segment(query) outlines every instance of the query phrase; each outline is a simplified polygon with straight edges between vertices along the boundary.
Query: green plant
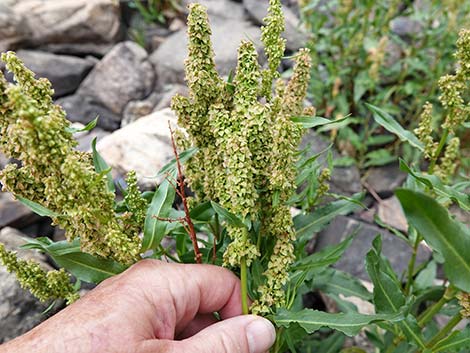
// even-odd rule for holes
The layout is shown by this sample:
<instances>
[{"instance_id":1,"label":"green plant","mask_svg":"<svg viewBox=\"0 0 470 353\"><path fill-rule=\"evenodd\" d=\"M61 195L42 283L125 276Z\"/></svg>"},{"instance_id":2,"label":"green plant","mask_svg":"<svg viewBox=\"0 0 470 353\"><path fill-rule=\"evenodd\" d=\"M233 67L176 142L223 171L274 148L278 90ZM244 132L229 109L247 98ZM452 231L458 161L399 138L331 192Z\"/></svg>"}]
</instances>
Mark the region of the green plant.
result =
<instances>
[{"instance_id":1,"label":"green plant","mask_svg":"<svg viewBox=\"0 0 470 353\"><path fill-rule=\"evenodd\" d=\"M426 101L437 104L436 97L438 79L450 70L458 30L469 24L470 3L466 1L442 1L426 0L419 3L390 0L382 1L360 0L317 1L305 0L300 2L305 25L312 34L311 49L313 64L312 77L309 94L320 115L337 119L351 114L348 125L332 131L331 137L346 157L337 163L349 164L355 163L361 168L383 165L395 161L400 154L409 160L413 159L413 151L402 147L393 135L387 134L373 121L372 116L364 103L368 102L394 115L403 126L414 128L422 107ZM391 30L392 24L397 27L404 15L411 22L402 26L412 28L403 40Z\"/></svg>"},{"instance_id":2,"label":"green plant","mask_svg":"<svg viewBox=\"0 0 470 353\"><path fill-rule=\"evenodd\" d=\"M180 0L148 0L144 1L140 0L132 0L129 4L130 7L136 9L147 23L151 23L156 22L164 24L168 17L175 17L176 14L182 12L182 5Z\"/></svg>"},{"instance_id":3,"label":"green plant","mask_svg":"<svg viewBox=\"0 0 470 353\"><path fill-rule=\"evenodd\" d=\"M470 345L469 330L451 332L469 308L470 274L467 261L470 237L467 230L450 218L439 202L457 202L464 210L470 210L470 202L459 186L450 186L431 173L439 166L445 171L444 157L425 175L401 163L410 173L409 189L397 192L411 225L408 237L395 230L398 240L407 242L414 251L406 274L396 274L382 252L381 238L377 237L366 257L366 268L375 289L370 293L359 280L331 266L341 258L353 240L354 235L335 245L311 254L305 253L308 240L338 215L347 214L362 207L360 194L347 198L329 193L326 183L330 176L330 168L320 167L318 156L297 150L303 128L332 126L339 121L315 117L313 107L303 107L310 71L310 57L307 49L294 56L296 62L291 79L287 84L279 78L278 67L284 51L283 22L280 0L270 0L269 12L261 33L269 66L260 69L254 44L246 40L240 44L236 74L226 80L218 75L214 64L208 19L204 8L198 4L191 5L188 19L189 55L186 66L189 97L176 96L172 104L183 130L172 133L175 158L158 172L166 178L154 192L140 193L134 173L129 173L122 201L117 201L109 167L97 151L94 140L91 154L74 151L73 133L62 109L52 103L52 90L48 80L38 79L11 52L1 55L8 69L14 73L16 84L9 84L0 75L0 147L7 155L22 161L21 167L9 165L0 174L4 187L38 214L50 217L54 223L66 229L67 241L54 242L47 238L30 239L23 248L46 252L62 270L46 273L33 263L24 263L0 245L0 259L10 271L16 272L21 284L43 300L65 298L69 303L77 299L81 281L96 283L121 272L144 257L186 263L208 263L230 267L241 279L243 311L265 315L277 326L277 340L271 352L342 351L344 335L353 336L365 331L371 343L381 352L444 352L464 350ZM378 123L424 152L424 144L381 109L371 106ZM335 302L340 312L332 313L303 308L302 295L312 290L320 290ZM467 31L462 31L458 54L461 64L455 82L467 77L470 45ZM435 258L422 266L415 265L417 249L423 237L436 252ZM352 296L374 304L375 313L366 315L344 297ZM449 283L435 285L436 263L442 260ZM452 318L446 326L438 328L432 320L437 313L451 314ZM175 247L164 248L162 240L165 236L174 239ZM195 194L193 198L185 195L185 177ZM342 352L362 352L361 347L349 347ZM294 218L291 214L291 207L301 209ZM95 120L84 129L94 128ZM324 196L337 198L330 203ZM249 308L248 296L254 302Z\"/></svg>"}]
</instances>

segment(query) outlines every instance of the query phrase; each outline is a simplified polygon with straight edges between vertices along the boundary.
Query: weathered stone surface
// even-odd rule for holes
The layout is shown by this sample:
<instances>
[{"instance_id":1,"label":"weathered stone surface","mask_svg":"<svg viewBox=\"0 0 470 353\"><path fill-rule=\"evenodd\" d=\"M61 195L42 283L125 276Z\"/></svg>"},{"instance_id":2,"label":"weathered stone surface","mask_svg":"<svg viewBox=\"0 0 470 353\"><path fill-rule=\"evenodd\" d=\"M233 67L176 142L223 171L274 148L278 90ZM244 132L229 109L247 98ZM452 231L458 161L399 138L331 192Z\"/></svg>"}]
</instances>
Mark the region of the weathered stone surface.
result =
<instances>
[{"instance_id":1,"label":"weathered stone surface","mask_svg":"<svg viewBox=\"0 0 470 353\"><path fill-rule=\"evenodd\" d=\"M290 8L283 6L283 10L285 18L285 31L283 35L286 40L286 48L291 51L296 51L308 42L308 35L301 28L301 24L300 20ZM243 4L253 22L259 25L263 25L263 19L266 17L269 3L268 1L251 0L243 0Z\"/></svg>"},{"instance_id":2,"label":"weathered stone surface","mask_svg":"<svg viewBox=\"0 0 470 353\"><path fill-rule=\"evenodd\" d=\"M241 40L246 39L253 40L260 52L262 47L259 45L260 29L247 22L243 22L227 19L211 19L212 34L212 41L215 54L215 60L218 71L221 75L228 75L230 71L236 69L237 50ZM150 57L150 59L154 66L158 77L158 84L161 88L164 83L184 83L184 61L187 56L187 37L186 28L171 35Z\"/></svg>"},{"instance_id":3,"label":"weathered stone surface","mask_svg":"<svg viewBox=\"0 0 470 353\"><path fill-rule=\"evenodd\" d=\"M121 116L111 111L103 106L93 98L90 96L79 94L75 94L75 95L64 97L57 100L56 103L64 108L67 114L67 119L73 122L79 122L86 125L97 116L99 117L97 126L109 131L113 131L119 128L121 124Z\"/></svg>"},{"instance_id":4,"label":"weathered stone surface","mask_svg":"<svg viewBox=\"0 0 470 353\"><path fill-rule=\"evenodd\" d=\"M119 2L111 0L81 0L67 1L45 0L24 0L16 3L13 8L15 13L25 19L32 32L31 42L37 45L51 43L84 43L88 42L103 43L115 42L120 32Z\"/></svg>"},{"instance_id":5,"label":"weathered stone surface","mask_svg":"<svg viewBox=\"0 0 470 353\"><path fill-rule=\"evenodd\" d=\"M207 9L209 16L215 16L227 19L244 20L246 16L245 11L243 5L234 1L230 0L198 0L197 2L205 6ZM185 5L187 5L195 1L191 0L184 0Z\"/></svg>"},{"instance_id":6,"label":"weathered stone surface","mask_svg":"<svg viewBox=\"0 0 470 353\"><path fill-rule=\"evenodd\" d=\"M170 85L166 86L164 90L160 95L160 99L154 110L154 111L158 111L171 106L171 101L173 97L177 94L187 96L189 92L187 86L178 84L174 84L176 85Z\"/></svg>"},{"instance_id":7,"label":"weathered stone surface","mask_svg":"<svg viewBox=\"0 0 470 353\"><path fill-rule=\"evenodd\" d=\"M317 244L315 250L321 250L327 246L337 244L356 231L358 231L354 238L351 245L334 267L338 268L362 279L368 280L368 275L365 269L365 259L367 252L371 249L372 243L378 233L382 235L383 252L384 256L388 258L394 270L400 275L406 271L411 254L411 247L387 231L378 227L344 216L338 216L330 225L327 229L318 234ZM423 245L418 248L417 264L424 262L431 256L431 251Z\"/></svg>"},{"instance_id":8,"label":"weathered stone surface","mask_svg":"<svg viewBox=\"0 0 470 353\"><path fill-rule=\"evenodd\" d=\"M55 92L54 97L60 97L74 92L79 86L82 81L94 66L94 60L89 60L71 56L57 55L42 51L24 50L19 50L17 53L18 57L24 62L26 66L36 74L36 77L43 77L49 79ZM7 79L12 80L12 74L7 74Z\"/></svg>"},{"instance_id":9,"label":"weathered stone surface","mask_svg":"<svg viewBox=\"0 0 470 353\"><path fill-rule=\"evenodd\" d=\"M136 171L139 183L143 188L148 189L154 187L156 182L163 180L155 177L158 171L170 160L174 157L170 136L168 121L174 126L176 123L176 118L173 112L168 108L145 117L143 117L102 139L97 145L97 149L112 169L113 175L118 180L125 176L131 169Z\"/></svg>"},{"instance_id":10,"label":"weathered stone surface","mask_svg":"<svg viewBox=\"0 0 470 353\"><path fill-rule=\"evenodd\" d=\"M15 199L10 193L6 192L0 192L0 229L7 226L19 227L20 226L25 226L34 222L38 220L39 216L35 214L25 206Z\"/></svg>"},{"instance_id":11,"label":"weathered stone surface","mask_svg":"<svg viewBox=\"0 0 470 353\"><path fill-rule=\"evenodd\" d=\"M127 103L133 100L140 100L149 95L154 86L155 76L152 66L147 59L147 54L144 49L135 43L130 41L117 44L95 67L82 84L79 90L81 94L93 97L98 102L116 114L121 114Z\"/></svg>"},{"instance_id":12,"label":"weathered stone surface","mask_svg":"<svg viewBox=\"0 0 470 353\"><path fill-rule=\"evenodd\" d=\"M330 187L332 192L351 195L361 191L362 189L359 170L356 166L351 166L349 167L336 167L332 173L330 183ZM309 130L304 136L301 143L300 149L304 149L308 146L309 155L315 155L327 149L330 144L329 141L312 130ZM318 161L326 167L327 163L326 158L327 154L325 153L319 157ZM334 158L339 158L340 156L338 152L333 148L332 150Z\"/></svg>"},{"instance_id":13,"label":"weathered stone surface","mask_svg":"<svg viewBox=\"0 0 470 353\"><path fill-rule=\"evenodd\" d=\"M402 37L413 37L421 33L423 29L422 23L415 19L405 16L400 16L393 19L390 23L390 27L391 31L398 35Z\"/></svg>"},{"instance_id":14,"label":"weathered stone surface","mask_svg":"<svg viewBox=\"0 0 470 353\"><path fill-rule=\"evenodd\" d=\"M123 113L123 117L121 125L122 127L128 125L133 122L142 117L150 114L154 109L157 103L160 99L161 95L154 92L149 97L144 100L140 101L132 101L127 104L125 108Z\"/></svg>"},{"instance_id":15,"label":"weathered stone surface","mask_svg":"<svg viewBox=\"0 0 470 353\"><path fill-rule=\"evenodd\" d=\"M104 43L105 44L89 43L52 43L50 44L42 45L38 47L38 49L56 54L78 56L82 57L90 55L97 58L101 58L105 56L114 46L114 44L110 44Z\"/></svg>"},{"instance_id":16,"label":"weathered stone surface","mask_svg":"<svg viewBox=\"0 0 470 353\"><path fill-rule=\"evenodd\" d=\"M74 136L78 142L76 149L80 151L86 152L90 152L91 150L91 146L92 142L96 137L97 141L99 141L110 134L110 132L109 132L97 127L96 127L91 131L85 132L81 132L74 134ZM75 123L78 124L80 123Z\"/></svg>"},{"instance_id":17,"label":"weathered stone surface","mask_svg":"<svg viewBox=\"0 0 470 353\"><path fill-rule=\"evenodd\" d=\"M400 203L397 197L393 196L378 203L377 208L377 214L380 219L386 224L391 226L401 231L406 232L408 229L408 223L406 218L404 214Z\"/></svg>"},{"instance_id":18,"label":"weathered stone surface","mask_svg":"<svg viewBox=\"0 0 470 353\"><path fill-rule=\"evenodd\" d=\"M0 335L0 344L16 337L28 331L48 317L41 314L47 307L46 304L41 303L28 292L21 288L13 274L8 273L4 267L0 266L0 320L1 324ZM33 259L41 263L45 269L50 269L50 266L46 264L46 257L35 251L27 250L17 250L24 242L21 237L26 237L24 234L12 228L5 228L0 231L0 242L4 244L7 249L18 251L18 255L22 258L27 259Z\"/></svg>"},{"instance_id":19,"label":"weathered stone surface","mask_svg":"<svg viewBox=\"0 0 470 353\"><path fill-rule=\"evenodd\" d=\"M378 168L372 168L367 171L365 180L369 187L372 189L382 197L388 197L393 194L394 190L403 184L406 179L406 173L402 172L396 164L393 164Z\"/></svg>"},{"instance_id":20,"label":"weathered stone surface","mask_svg":"<svg viewBox=\"0 0 470 353\"><path fill-rule=\"evenodd\" d=\"M22 41L30 35L30 29L23 17L15 13L9 5L8 3L0 3L0 52L4 52L15 47L15 45Z\"/></svg>"}]
</instances>

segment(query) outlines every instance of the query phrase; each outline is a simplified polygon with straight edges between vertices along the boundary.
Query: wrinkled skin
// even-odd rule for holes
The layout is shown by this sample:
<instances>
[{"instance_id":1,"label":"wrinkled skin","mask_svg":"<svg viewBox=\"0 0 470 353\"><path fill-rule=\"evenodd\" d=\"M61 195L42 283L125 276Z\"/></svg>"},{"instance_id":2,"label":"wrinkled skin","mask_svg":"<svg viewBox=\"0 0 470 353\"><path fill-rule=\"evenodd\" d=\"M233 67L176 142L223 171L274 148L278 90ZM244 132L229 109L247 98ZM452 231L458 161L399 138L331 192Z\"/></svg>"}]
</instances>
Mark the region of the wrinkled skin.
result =
<instances>
[{"instance_id":1,"label":"wrinkled skin","mask_svg":"<svg viewBox=\"0 0 470 353\"><path fill-rule=\"evenodd\" d=\"M270 322L260 317L249 315L241 316L240 283L237 277L229 271L220 267L205 265L187 265L169 264L154 260L146 260L140 262L121 274L105 281L78 301L24 335L0 347L0 353L64 353L106 353L111 352L134 353L158 353L162 352L175 353L236 353L262 353L267 351L275 339L275 331ZM213 312L218 312L221 318L220 322L215 318Z\"/></svg>"}]
</instances>

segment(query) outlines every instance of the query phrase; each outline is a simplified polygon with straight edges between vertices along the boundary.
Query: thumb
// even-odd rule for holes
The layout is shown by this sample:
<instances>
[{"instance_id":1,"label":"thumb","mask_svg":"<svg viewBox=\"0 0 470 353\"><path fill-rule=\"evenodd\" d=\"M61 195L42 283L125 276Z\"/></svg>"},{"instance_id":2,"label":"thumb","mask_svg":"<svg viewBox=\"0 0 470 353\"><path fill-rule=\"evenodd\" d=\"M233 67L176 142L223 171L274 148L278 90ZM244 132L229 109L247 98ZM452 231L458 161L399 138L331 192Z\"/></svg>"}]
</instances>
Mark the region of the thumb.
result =
<instances>
[{"instance_id":1,"label":"thumb","mask_svg":"<svg viewBox=\"0 0 470 353\"><path fill-rule=\"evenodd\" d=\"M195 335L182 341L166 341L153 340L154 345L152 348L154 352L159 352L162 347L164 352L179 353L263 353L267 352L274 342L276 336L274 327L271 322L264 318L252 315L244 315L221 321L204 329Z\"/></svg>"}]
</instances>

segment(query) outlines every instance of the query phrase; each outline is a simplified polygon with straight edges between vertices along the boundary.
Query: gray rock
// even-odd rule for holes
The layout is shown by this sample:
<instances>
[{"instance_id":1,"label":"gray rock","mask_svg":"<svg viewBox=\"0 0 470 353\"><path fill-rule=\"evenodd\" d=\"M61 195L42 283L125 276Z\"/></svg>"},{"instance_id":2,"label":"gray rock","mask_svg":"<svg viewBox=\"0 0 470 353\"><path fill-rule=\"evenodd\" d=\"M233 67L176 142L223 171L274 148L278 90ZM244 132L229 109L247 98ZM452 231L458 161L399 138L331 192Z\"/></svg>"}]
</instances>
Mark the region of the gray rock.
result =
<instances>
[{"instance_id":1,"label":"gray rock","mask_svg":"<svg viewBox=\"0 0 470 353\"><path fill-rule=\"evenodd\" d=\"M351 195L362 191L362 188L359 169L355 165L347 167L336 167L332 173L330 183L330 190L335 193ZM330 145L329 141L312 130L309 130L303 137L300 148L303 149L309 146L308 153L310 155L314 155L323 151ZM325 153L319 157L318 161L326 167L327 163L326 158L327 154ZM340 157L339 153L332 147L333 157L338 158Z\"/></svg>"},{"instance_id":2,"label":"gray rock","mask_svg":"<svg viewBox=\"0 0 470 353\"><path fill-rule=\"evenodd\" d=\"M117 130L121 124L121 116L111 111L103 106L93 98L90 96L79 94L75 94L75 95L64 97L57 100L55 103L63 107L67 114L67 119L73 122L79 122L86 125L97 116L99 117L97 126L109 131Z\"/></svg>"},{"instance_id":3,"label":"gray rock","mask_svg":"<svg viewBox=\"0 0 470 353\"><path fill-rule=\"evenodd\" d=\"M154 110L154 111L158 111L171 106L171 101L173 97L177 94L184 95L182 96L187 96L189 92L187 86L177 84L173 85L168 85L165 89L160 95L160 99L157 105Z\"/></svg>"},{"instance_id":4,"label":"gray rock","mask_svg":"<svg viewBox=\"0 0 470 353\"><path fill-rule=\"evenodd\" d=\"M301 24L300 20L290 8L283 6L283 11L285 19L285 31L283 35L286 40L286 48L291 51L296 51L307 43L309 38L308 34L301 30ZM258 25L263 25L263 19L266 17L268 8L268 1L250 0L243 0L243 4L253 22Z\"/></svg>"},{"instance_id":5,"label":"gray rock","mask_svg":"<svg viewBox=\"0 0 470 353\"><path fill-rule=\"evenodd\" d=\"M9 5L9 4L0 3L0 52L4 52L15 47L19 43L29 36L31 32L29 27L23 17L15 13Z\"/></svg>"},{"instance_id":6,"label":"gray rock","mask_svg":"<svg viewBox=\"0 0 470 353\"><path fill-rule=\"evenodd\" d=\"M402 172L396 164L393 164L382 167L376 168L372 168L367 171L366 178L365 180L369 187L372 189L382 197L388 197L393 194L394 190L403 184L407 177L406 173Z\"/></svg>"},{"instance_id":7,"label":"gray rock","mask_svg":"<svg viewBox=\"0 0 470 353\"><path fill-rule=\"evenodd\" d=\"M36 77L43 77L50 80L55 93L53 97L60 97L74 92L79 86L82 81L93 67L94 61L71 56L57 55L41 51L25 50L19 50L17 53L18 57L24 62L26 66L36 74ZM8 74L7 79L12 80L12 74Z\"/></svg>"},{"instance_id":8,"label":"gray rock","mask_svg":"<svg viewBox=\"0 0 470 353\"><path fill-rule=\"evenodd\" d=\"M97 127L95 127L92 131L86 132L81 132L74 135L78 142L78 146L76 148L77 150L85 152L90 152L91 150L91 146L92 142L96 137L97 141L99 141L110 134L110 132L109 132Z\"/></svg>"},{"instance_id":9,"label":"gray rock","mask_svg":"<svg viewBox=\"0 0 470 353\"><path fill-rule=\"evenodd\" d=\"M160 99L160 94L153 92L147 99L140 101L132 101L127 104L124 110L123 117L121 125L123 127L133 122L142 117L150 114L154 109L157 103Z\"/></svg>"},{"instance_id":10,"label":"gray rock","mask_svg":"<svg viewBox=\"0 0 470 353\"><path fill-rule=\"evenodd\" d=\"M100 58L104 57L114 46L114 44L80 43L52 43L39 46L38 49L45 51L50 52L57 54L77 56L82 57L87 56L91 56L95 57Z\"/></svg>"},{"instance_id":11,"label":"gray rock","mask_svg":"<svg viewBox=\"0 0 470 353\"><path fill-rule=\"evenodd\" d=\"M0 344L12 339L28 331L48 317L41 313L47 308L46 304L40 302L32 296L29 292L22 289L13 274L8 273L4 267L0 266L0 320L1 324L0 337ZM18 249L24 242L22 238L24 234L12 228L5 228L0 231L0 242L4 244L8 250L13 250L18 251L18 255L24 259L32 259L37 261L46 269L50 269L46 262L46 257L35 251Z\"/></svg>"},{"instance_id":12,"label":"gray rock","mask_svg":"<svg viewBox=\"0 0 470 353\"><path fill-rule=\"evenodd\" d=\"M368 275L365 269L365 258L367 253L371 248L372 242L378 234L382 234L383 253L386 258L388 258L395 272L399 275L406 271L411 254L411 248L410 246L387 231L375 226L344 216L338 216L325 230L318 234L317 244L315 250L321 250L327 246L337 244L356 231L358 231L354 238L351 245L338 262L334 266L351 274L362 279L369 280ZM417 266L427 260L431 255L431 251L423 245L418 248Z\"/></svg>"},{"instance_id":13,"label":"gray rock","mask_svg":"<svg viewBox=\"0 0 470 353\"><path fill-rule=\"evenodd\" d=\"M393 19L390 23L390 28L392 32L402 37L414 37L418 35L422 32L423 28L422 23L417 20L411 18L406 16L400 16Z\"/></svg>"},{"instance_id":14,"label":"gray rock","mask_svg":"<svg viewBox=\"0 0 470 353\"><path fill-rule=\"evenodd\" d=\"M135 169L139 183L142 188L147 189L154 188L156 183L161 182L162 178L156 178L157 172L170 160L174 157L168 124L169 120L174 127L176 124L176 117L170 109L166 109L141 118L124 127L99 141L97 145L97 149L108 164L112 169L113 177L118 180L124 177L130 171Z\"/></svg>"},{"instance_id":15,"label":"gray rock","mask_svg":"<svg viewBox=\"0 0 470 353\"><path fill-rule=\"evenodd\" d=\"M236 68L237 50L241 40L246 39L253 40L261 53L261 48L259 44L260 33L260 29L246 22L242 22L228 19L224 20L215 18L211 22L212 26L212 41L215 54L215 61L219 74L223 75L227 75ZM187 34L185 29L173 34L149 57L154 66L157 74L159 87L169 83L184 83L184 61L187 56ZM264 61L261 57L260 61Z\"/></svg>"},{"instance_id":16,"label":"gray rock","mask_svg":"<svg viewBox=\"0 0 470 353\"><path fill-rule=\"evenodd\" d=\"M146 51L135 43L130 41L117 44L95 67L82 84L79 90L81 94L93 97L98 102L116 114L121 114L126 104L133 100L140 100L149 95L154 86L155 76L153 68L149 61Z\"/></svg>"},{"instance_id":17,"label":"gray rock","mask_svg":"<svg viewBox=\"0 0 470 353\"><path fill-rule=\"evenodd\" d=\"M400 203L397 197L393 196L378 203L377 208L377 214L380 219L386 224L395 228L403 232L407 232L408 228L408 223L403 211Z\"/></svg>"},{"instance_id":18,"label":"gray rock","mask_svg":"<svg viewBox=\"0 0 470 353\"><path fill-rule=\"evenodd\" d=\"M184 4L187 5L194 2L197 2L205 6L210 17L211 16L216 16L222 18L239 20L243 21L246 17L245 12L243 5L234 1L230 0L199 0L195 1L189 0L184 0Z\"/></svg>"},{"instance_id":19,"label":"gray rock","mask_svg":"<svg viewBox=\"0 0 470 353\"><path fill-rule=\"evenodd\" d=\"M24 18L32 32L31 43L37 45L55 43L85 43L89 42L102 43L107 43L114 42L118 37L120 33L120 9L118 1L108 0L85 0L67 1L45 0L21 0L13 8L16 14Z\"/></svg>"},{"instance_id":20,"label":"gray rock","mask_svg":"<svg viewBox=\"0 0 470 353\"><path fill-rule=\"evenodd\" d=\"M40 218L28 208L22 204L18 201L14 199L13 195L7 192L0 192L0 229L7 226L19 227L28 225L38 220Z\"/></svg>"}]
</instances>

